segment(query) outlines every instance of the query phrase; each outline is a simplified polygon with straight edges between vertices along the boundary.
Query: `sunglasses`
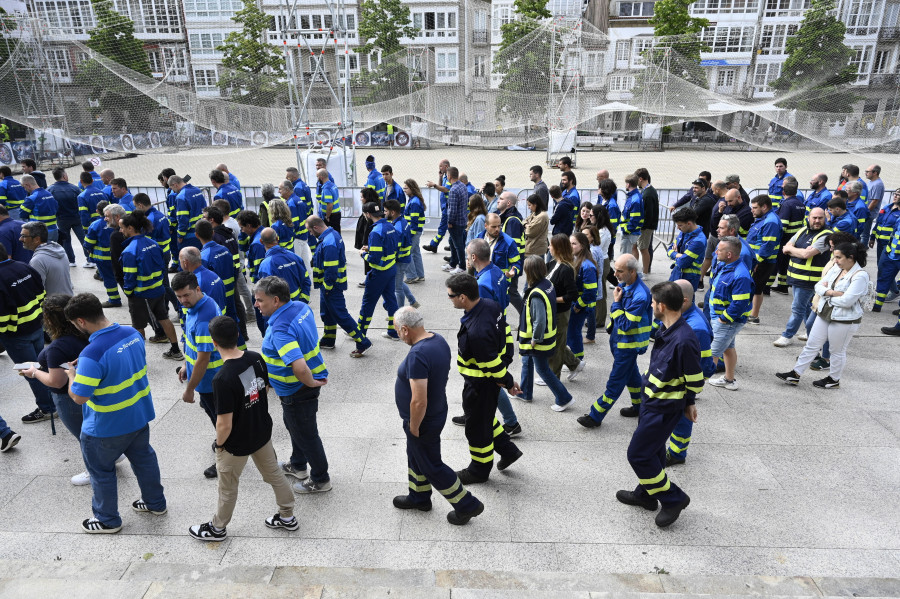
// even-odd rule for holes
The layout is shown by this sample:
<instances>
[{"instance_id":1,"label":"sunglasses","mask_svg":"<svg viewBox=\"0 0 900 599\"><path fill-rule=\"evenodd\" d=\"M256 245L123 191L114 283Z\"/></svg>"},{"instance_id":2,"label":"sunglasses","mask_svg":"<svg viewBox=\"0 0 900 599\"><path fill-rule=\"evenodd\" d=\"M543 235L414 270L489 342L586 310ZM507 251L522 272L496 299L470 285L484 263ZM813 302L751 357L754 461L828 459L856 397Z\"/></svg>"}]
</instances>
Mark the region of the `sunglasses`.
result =
<instances>
[{"instance_id":1,"label":"sunglasses","mask_svg":"<svg viewBox=\"0 0 900 599\"><path fill-rule=\"evenodd\" d=\"M455 298L460 297L458 296L462 294L454 294L448 293L448 298L452 299Z\"/></svg>"}]
</instances>

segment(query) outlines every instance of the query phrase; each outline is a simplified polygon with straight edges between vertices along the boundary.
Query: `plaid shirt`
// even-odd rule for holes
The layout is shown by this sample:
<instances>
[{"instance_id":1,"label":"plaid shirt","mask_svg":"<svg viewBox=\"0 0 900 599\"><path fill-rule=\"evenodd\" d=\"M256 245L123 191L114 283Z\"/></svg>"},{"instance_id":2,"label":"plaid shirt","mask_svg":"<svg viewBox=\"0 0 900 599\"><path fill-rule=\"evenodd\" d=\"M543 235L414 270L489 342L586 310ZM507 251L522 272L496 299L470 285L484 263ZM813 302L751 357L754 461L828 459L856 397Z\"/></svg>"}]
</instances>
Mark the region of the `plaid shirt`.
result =
<instances>
[{"instance_id":1,"label":"plaid shirt","mask_svg":"<svg viewBox=\"0 0 900 599\"><path fill-rule=\"evenodd\" d=\"M465 185L458 180L450 187L448 198L448 224L465 228L467 222L468 200L469 195Z\"/></svg>"}]
</instances>

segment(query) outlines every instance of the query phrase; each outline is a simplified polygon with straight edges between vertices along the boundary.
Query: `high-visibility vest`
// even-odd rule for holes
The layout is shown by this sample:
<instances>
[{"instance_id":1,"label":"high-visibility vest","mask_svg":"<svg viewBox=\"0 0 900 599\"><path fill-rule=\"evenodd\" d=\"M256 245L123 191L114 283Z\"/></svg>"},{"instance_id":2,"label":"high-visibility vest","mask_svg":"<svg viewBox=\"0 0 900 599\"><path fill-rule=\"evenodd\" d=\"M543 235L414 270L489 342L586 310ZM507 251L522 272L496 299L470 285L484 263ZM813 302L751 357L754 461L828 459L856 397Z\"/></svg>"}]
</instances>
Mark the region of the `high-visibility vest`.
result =
<instances>
[{"instance_id":1,"label":"high-visibility vest","mask_svg":"<svg viewBox=\"0 0 900 599\"><path fill-rule=\"evenodd\" d=\"M526 293L523 310L520 316L519 340L520 348L520 353L538 353L548 355L555 351L556 323L556 296L553 286L547 279L543 279ZM545 305L547 320L547 328L542 341L531 347L531 341L533 337L533 324L531 316L530 305L533 296L539 297Z\"/></svg>"}]
</instances>

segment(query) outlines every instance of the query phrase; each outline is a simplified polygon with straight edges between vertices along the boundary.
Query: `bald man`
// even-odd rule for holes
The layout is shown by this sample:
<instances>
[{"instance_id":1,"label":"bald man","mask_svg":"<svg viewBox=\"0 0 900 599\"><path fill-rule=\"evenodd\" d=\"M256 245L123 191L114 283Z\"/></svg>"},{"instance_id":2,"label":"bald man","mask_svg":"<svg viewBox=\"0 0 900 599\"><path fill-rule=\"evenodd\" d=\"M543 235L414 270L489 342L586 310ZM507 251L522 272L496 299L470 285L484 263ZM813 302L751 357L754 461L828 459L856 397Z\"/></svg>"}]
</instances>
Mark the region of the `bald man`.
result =
<instances>
[{"instance_id":1,"label":"bald man","mask_svg":"<svg viewBox=\"0 0 900 599\"><path fill-rule=\"evenodd\" d=\"M211 297L219 307L223 314L226 309L226 293L224 283L218 275L202 265L201 249L189 246L182 249L179 253L179 260L182 270L193 273L196 277L203 293ZM182 329L184 324L183 320L186 309L182 306Z\"/></svg>"},{"instance_id":2,"label":"bald man","mask_svg":"<svg viewBox=\"0 0 900 599\"><path fill-rule=\"evenodd\" d=\"M610 172L606 169L602 169L597 172L596 177L597 182L599 187L601 182L610 178Z\"/></svg>"},{"instance_id":3,"label":"bald man","mask_svg":"<svg viewBox=\"0 0 900 599\"><path fill-rule=\"evenodd\" d=\"M240 182L234 174L230 172L228 168L223 162L217 165L215 170L218 170L224 173L228 176L228 182L240 191L241 186Z\"/></svg>"},{"instance_id":4,"label":"bald man","mask_svg":"<svg viewBox=\"0 0 900 599\"><path fill-rule=\"evenodd\" d=\"M117 198L112 194L111 183L115 176L114 172L110 169L105 169L100 172L100 179L104 186L102 190L107 197L110 203L117 204L118 202Z\"/></svg>"}]
</instances>

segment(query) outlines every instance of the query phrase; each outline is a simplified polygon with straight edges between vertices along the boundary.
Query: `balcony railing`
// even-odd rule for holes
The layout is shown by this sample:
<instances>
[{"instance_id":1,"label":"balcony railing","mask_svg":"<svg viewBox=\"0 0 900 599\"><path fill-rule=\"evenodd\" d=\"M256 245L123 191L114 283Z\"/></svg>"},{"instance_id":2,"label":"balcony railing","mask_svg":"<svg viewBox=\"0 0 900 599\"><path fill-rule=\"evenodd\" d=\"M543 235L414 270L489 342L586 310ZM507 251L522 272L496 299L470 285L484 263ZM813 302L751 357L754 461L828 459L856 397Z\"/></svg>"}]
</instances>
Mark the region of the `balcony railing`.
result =
<instances>
[{"instance_id":1,"label":"balcony railing","mask_svg":"<svg viewBox=\"0 0 900 599\"><path fill-rule=\"evenodd\" d=\"M485 29L477 29L472 31L472 43L476 45L484 45L488 44L488 31Z\"/></svg>"},{"instance_id":2,"label":"balcony railing","mask_svg":"<svg viewBox=\"0 0 900 599\"><path fill-rule=\"evenodd\" d=\"M900 40L900 27L887 27L881 29L879 33L879 41L896 41Z\"/></svg>"},{"instance_id":3,"label":"balcony railing","mask_svg":"<svg viewBox=\"0 0 900 599\"><path fill-rule=\"evenodd\" d=\"M875 74L870 77L869 82L870 87L881 88L892 88L897 87L900 82L900 76L893 74Z\"/></svg>"}]
</instances>

